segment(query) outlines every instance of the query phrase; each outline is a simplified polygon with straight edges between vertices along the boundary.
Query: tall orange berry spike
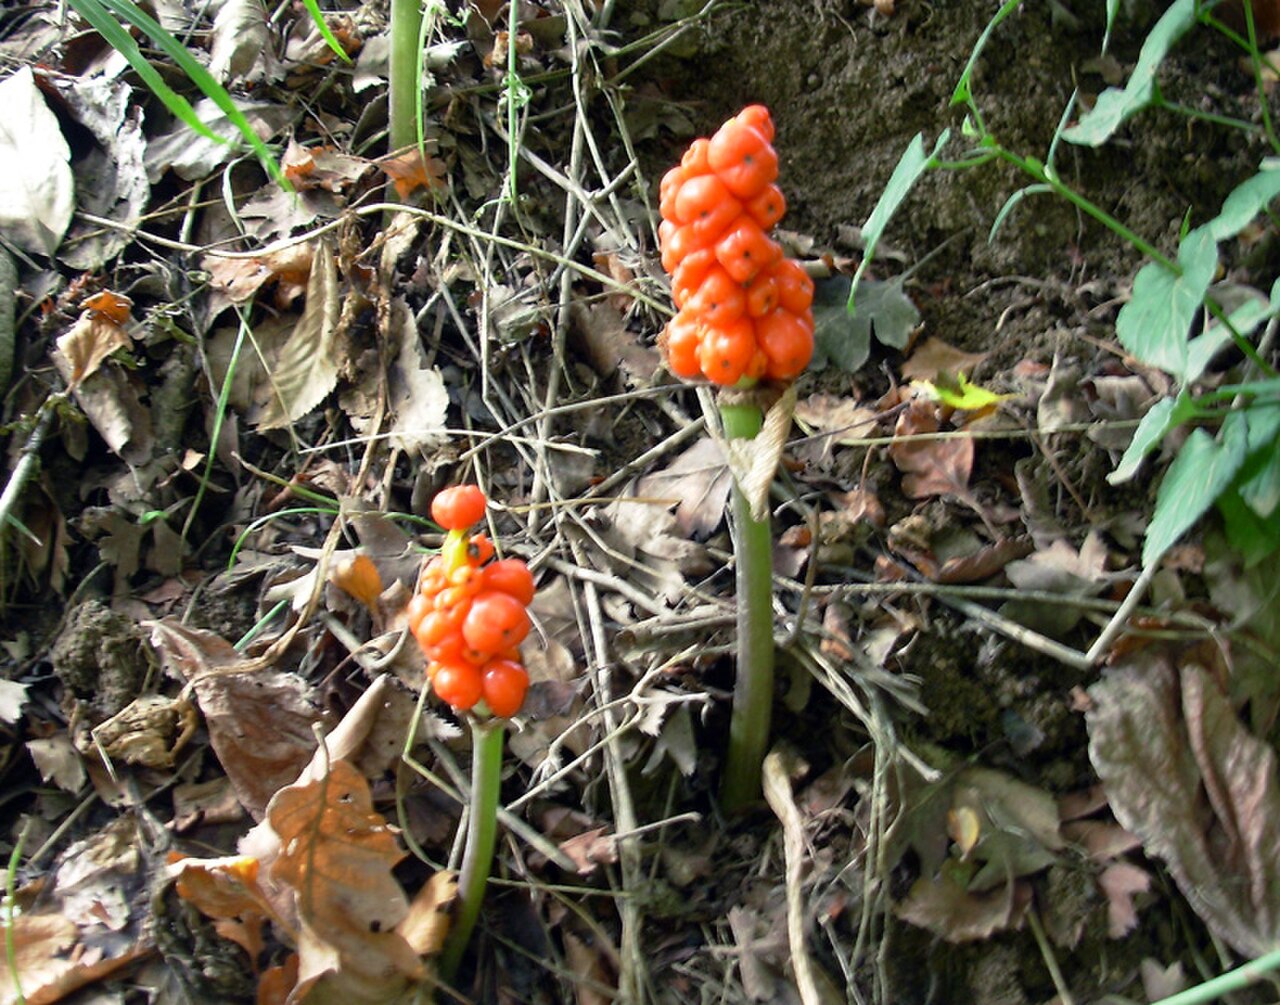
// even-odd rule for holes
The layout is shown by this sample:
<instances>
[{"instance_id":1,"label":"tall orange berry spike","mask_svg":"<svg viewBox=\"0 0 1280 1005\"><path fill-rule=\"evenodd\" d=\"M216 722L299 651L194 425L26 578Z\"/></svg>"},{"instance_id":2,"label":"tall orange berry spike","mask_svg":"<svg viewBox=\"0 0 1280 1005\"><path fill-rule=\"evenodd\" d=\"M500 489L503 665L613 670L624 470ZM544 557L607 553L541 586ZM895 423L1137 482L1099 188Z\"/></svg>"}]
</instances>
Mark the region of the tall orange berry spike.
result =
<instances>
[{"instance_id":1,"label":"tall orange berry spike","mask_svg":"<svg viewBox=\"0 0 1280 1005\"><path fill-rule=\"evenodd\" d=\"M472 780L466 839L458 884L458 908L441 956L441 973L449 981L455 975L477 920L495 849L505 721L520 712L530 680L516 650L530 630L527 608L535 594L535 582L525 562L515 557L495 561L495 547L487 536L470 532L484 518L488 499L476 485L459 485L441 491L431 503L431 518L447 531L440 553L424 566L417 591L406 609L408 626L428 660L426 673L432 693L469 720L472 738Z\"/></svg>"},{"instance_id":2,"label":"tall orange berry spike","mask_svg":"<svg viewBox=\"0 0 1280 1005\"><path fill-rule=\"evenodd\" d=\"M660 185L660 241L663 267L671 274L673 298L679 310L658 339L669 369L682 380L702 377L721 387L720 410L724 435L730 442L755 439L765 425L759 397L749 391L759 380L786 387L806 368L813 354L812 283L799 264L787 258L771 233L786 212L786 200L776 181L779 171L773 120L764 105L751 105L723 124L712 137L694 140L680 164L665 174ZM737 674L721 802L730 813L757 799L771 716L774 657L772 602L771 537L766 492L790 417L783 395L783 422L767 425L777 434L761 453L766 457L764 479L735 470L733 513L738 605ZM743 483L750 480L766 490L748 492Z\"/></svg>"}]
</instances>

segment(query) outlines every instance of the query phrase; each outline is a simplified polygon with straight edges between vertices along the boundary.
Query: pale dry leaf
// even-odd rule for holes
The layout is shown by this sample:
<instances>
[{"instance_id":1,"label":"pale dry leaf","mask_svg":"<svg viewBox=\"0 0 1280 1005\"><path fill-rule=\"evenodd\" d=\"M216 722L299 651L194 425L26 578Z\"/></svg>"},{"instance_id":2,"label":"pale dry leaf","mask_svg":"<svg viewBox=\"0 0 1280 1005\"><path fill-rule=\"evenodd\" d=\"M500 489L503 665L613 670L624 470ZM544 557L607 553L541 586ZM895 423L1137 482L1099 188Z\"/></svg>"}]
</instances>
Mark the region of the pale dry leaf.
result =
<instances>
[{"instance_id":1,"label":"pale dry leaf","mask_svg":"<svg viewBox=\"0 0 1280 1005\"><path fill-rule=\"evenodd\" d=\"M832 443L845 445L855 444L874 433L879 420L875 411L863 405L853 398L819 393L797 401L794 416L797 423L808 435L828 435Z\"/></svg>"},{"instance_id":2,"label":"pale dry leaf","mask_svg":"<svg viewBox=\"0 0 1280 1005\"><path fill-rule=\"evenodd\" d=\"M58 248L71 220L75 205L75 194L69 147L55 115L48 107L29 66L24 66L0 82L0 162L6 166L0 173L0 235L26 252L52 256Z\"/></svg>"},{"instance_id":3,"label":"pale dry leaf","mask_svg":"<svg viewBox=\"0 0 1280 1005\"><path fill-rule=\"evenodd\" d=\"M1037 405L1037 427L1041 433L1051 434L1068 425L1088 421L1089 413L1086 398L1080 387L1082 374L1080 365L1074 360L1064 360L1055 354L1048 381Z\"/></svg>"},{"instance_id":4,"label":"pale dry leaf","mask_svg":"<svg viewBox=\"0 0 1280 1005\"><path fill-rule=\"evenodd\" d=\"M580 978L574 981L574 1005L612 1005L617 999L612 990L616 982L600 945L601 932L595 933L590 943L584 940L571 931L564 931L563 936L566 960L571 972ZM617 950L610 945L612 959L617 959Z\"/></svg>"},{"instance_id":5,"label":"pale dry leaf","mask_svg":"<svg viewBox=\"0 0 1280 1005\"><path fill-rule=\"evenodd\" d=\"M164 877L173 884L178 895L212 919L240 919L257 918L262 921L272 916L273 912L258 881L259 863L252 857L236 856L202 859L177 855L164 866Z\"/></svg>"},{"instance_id":6,"label":"pale dry leaf","mask_svg":"<svg viewBox=\"0 0 1280 1005\"><path fill-rule=\"evenodd\" d=\"M675 519L680 532L688 537L707 538L721 522L732 486L733 480L720 445L711 437L699 437L692 446L681 453L665 469L644 476L636 483L636 492L643 499L663 503L676 502Z\"/></svg>"},{"instance_id":7,"label":"pale dry leaf","mask_svg":"<svg viewBox=\"0 0 1280 1005\"><path fill-rule=\"evenodd\" d=\"M902 491L910 498L916 499L936 495L952 495L962 498L968 497L968 486L975 455L974 440L968 436L896 441L889 446L890 457L903 474ZM940 428L934 403L917 397L900 416L895 427L895 437L925 435L939 432Z\"/></svg>"},{"instance_id":8,"label":"pale dry leaf","mask_svg":"<svg viewBox=\"0 0 1280 1005\"><path fill-rule=\"evenodd\" d=\"M338 317L341 308L336 257L322 241L316 251L308 282L304 310L269 373L272 397L256 418L257 427L263 430L282 427L298 420L327 397L337 383L339 368L336 339Z\"/></svg>"},{"instance_id":9,"label":"pale dry leaf","mask_svg":"<svg viewBox=\"0 0 1280 1005\"><path fill-rule=\"evenodd\" d=\"M584 876L592 874L600 865L616 864L618 857L616 837L608 832L608 828L603 826L589 830L560 842L559 847L574 863L579 874Z\"/></svg>"},{"instance_id":10,"label":"pale dry leaf","mask_svg":"<svg viewBox=\"0 0 1280 1005\"><path fill-rule=\"evenodd\" d=\"M74 391L86 379L96 373L103 362L114 352L130 345L130 337L121 325L93 311L84 311L70 329L56 340L57 350L66 360L69 365L68 389Z\"/></svg>"},{"instance_id":11,"label":"pale dry leaf","mask_svg":"<svg viewBox=\"0 0 1280 1005\"><path fill-rule=\"evenodd\" d=\"M290 786L275 795L266 815L282 848L271 868L272 879L295 890L298 917L317 939L337 951L341 970L352 976L383 980L399 975L416 979L423 974L418 956L396 928L409 914L409 904L392 870L405 855L391 827L373 807L368 783L348 761L333 760L327 774L302 785Z\"/></svg>"},{"instance_id":12,"label":"pale dry leaf","mask_svg":"<svg viewBox=\"0 0 1280 1005\"><path fill-rule=\"evenodd\" d=\"M81 382L74 392L75 401L109 448L132 466L139 467L150 462L154 446L154 436L150 410L142 402L146 389L140 375L113 366L100 369ZM55 349L50 354L61 376L70 384L73 372L73 363Z\"/></svg>"},{"instance_id":13,"label":"pale dry leaf","mask_svg":"<svg viewBox=\"0 0 1280 1005\"><path fill-rule=\"evenodd\" d=\"M1150 888L1151 877L1149 873L1137 866L1127 862L1115 862L1104 869L1097 879L1098 886L1107 899L1108 935L1114 939L1122 938L1137 927L1138 920L1134 897L1145 892Z\"/></svg>"},{"instance_id":14,"label":"pale dry leaf","mask_svg":"<svg viewBox=\"0 0 1280 1005\"><path fill-rule=\"evenodd\" d=\"M10 680L0 679L0 722L9 725L17 723L21 717L23 708L28 700L27 686Z\"/></svg>"},{"instance_id":15,"label":"pale dry leaf","mask_svg":"<svg viewBox=\"0 0 1280 1005\"><path fill-rule=\"evenodd\" d=\"M280 163L286 176L300 193L318 189L336 193L348 188L362 176L372 166L368 160L347 154L326 146L304 147L292 138Z\"/></svg>"},{"instance_id":16,"label":"pale dry leaf","mask_svg":"<svg viewBox=\"0 0 1280 1005\"><path fill-rule=\"evenodd\" d=\"M255 819L261 819L272 796L281 788L293 782L312 759L316 746L314 727L329 720L316 691L297 675L264 669L249 675L219 672L240 663L242 658L228 642L211 632L190 628L168 618L152 624L152 641L165 666L190 683L207 728L211 744L240 801Z\"/></svg>"},{"instance_id":17,"label":"pale dry leaf","mask_svg":"<svg viewBox=\"0 0 1280 1005\"><path fill-rule=\"evenodd\" d=\"M924 380L933 380L940 375L954 378L959 375L971 376L975 368L984 361L989 353L969 353L952 346L936 336L929 336L901 366L901 375L905 381Z\"/></svg>"},{"instance_id":18,"label":"pale dry leaf","mask_svg":"<svg viewBox=\"0 0 1280 1005\"><path fill-rule=\"evenodd\" d=\"M449 909L457 897L457 875L449 870L441 870L431 876L410 903L408 912L397 927L399 933L419 956L437 955L442 949L450 927Z\"/></svg>"},{"instance_id":19,"label":"pale dry leaf","mask_svg":"<svg viewBox=\"0 0 1280 1005\"><path fill-rule=\"evenodd\" d=\"M391 444L415 458L424 457L426 452L440 445L444 441L449 397L442 374L438 368L425 366L426 360L413 318L402 298L396 298L391 305L389 327L400 334L400 353L387 374L387 396L392 415L390 438ZM371 422L372 416L360 416L360 422L352 415L352 423L359 430L366 431Z\"/></svg>"},{"instance_id":20,"label":"pale dry leaf","mask_svg":"<svg viewBox=\"0 0 1280 1005\"><path fill-rule=\"evenodd\" d=\"M183 180L190 181L207 177L228 160L238 155L243 143L241 132L212 99L202 98L192 106L196 116L220 141L195 133L185 123L178 121L166 132L150 139L145 156L148 177L154 185L169 168ZM267 141L297 118L300 112L285 105L264 101L254 102L233 98L234 103L260 139Z\"/></svg>"},{"instance_id":21,"label":"pale dry leaf","mask_svg":"<svg viewBox=\"0 0 1280 1005\"><path fill-rule=\"evenodd\" d=\"M628 386L648 383L661 366L661 358L657 349L629 328L622 313L609 302L589 303L582 300L574 300L570 309L571 330L580 343L593 370L606 379L620 372ZM608 256L612 263L617 256Z\"/></svg>"},{"instance_id":22,"label":"pale dry leaf","mask_svg":"<svg viewBox=\"0 0 1280 1005\"><path fill-rule=\"evenodd\" d=\"M44 738L34 738L26 742L27 749L38 771L46 782L51 782L67 792L78 793L88 780L82 759L74 747L69 736L64 732Z\"/></svg>"},{"instance_id":23,"label":"pale dry leaf","mask_svg":"<svg viewBox=\"0 0 1280 1005\"><path fill-rule=\"evenodd\" d=\"M269 39L269 33L265 10L260 0L224 0L216 6L208 70L218 82L224 83L233 78L242 78L248 75L258 62Z\"/></svg>"},{"instance_id":24,"label":"pale dry leaf","mask_svg":"<svg viewBox=\"0 0 1280 1005\"><path fill-rule=\"evenodd\" d=\"M1141 837L1146 854L1162 859L1193 909L1217 936L1248 958L1270 951L1280 940L1280 788L1277 783L1275 749L1248 733L1208 672L1194 664L1176 667L1169 658L1145 652L1114 668L1088 691L1092 706L1086 713L1090 758L1107 791L1114 814L1121 824Z\"/></svg>"}]
</instances>

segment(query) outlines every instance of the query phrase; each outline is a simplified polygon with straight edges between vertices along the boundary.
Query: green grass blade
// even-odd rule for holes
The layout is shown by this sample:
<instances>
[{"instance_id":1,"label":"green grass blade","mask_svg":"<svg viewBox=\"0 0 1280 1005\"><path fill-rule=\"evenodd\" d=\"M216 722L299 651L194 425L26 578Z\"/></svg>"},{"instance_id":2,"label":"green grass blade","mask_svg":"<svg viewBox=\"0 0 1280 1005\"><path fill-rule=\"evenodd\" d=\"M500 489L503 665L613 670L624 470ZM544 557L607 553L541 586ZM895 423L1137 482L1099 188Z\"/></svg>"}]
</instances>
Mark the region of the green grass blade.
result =
<instances>
[{"instance_id":1,"label":"green grass blade","mask_svg":"<svg viewBox=\"0 0 1280 1005\"><path fill-rule=\"evenodd\" d=\"M303 0L304 5L325 42L344 62L351 65L352 61L327 24L316 0Z\"/></svg>"},{"instance_id":2,"label":"green grass blade","mask_svg":"<svg viewBox=\"0 0 1280 1005\"><path fill-rule=\"evenodd\" d=\"M199 120L190 104L167 85L142 54L135 42L110 14L115 15L143 31L165 55L169 56L201 92L213 102L239 131L273 179L289 192L293 190L275 158L226 90L193 55L190 51L157 21L130 0L70 0L73 7L115 48L123 54L146 84L183 122L203 135L218 142L228 142Z\"/></svg>"}]
</instances>

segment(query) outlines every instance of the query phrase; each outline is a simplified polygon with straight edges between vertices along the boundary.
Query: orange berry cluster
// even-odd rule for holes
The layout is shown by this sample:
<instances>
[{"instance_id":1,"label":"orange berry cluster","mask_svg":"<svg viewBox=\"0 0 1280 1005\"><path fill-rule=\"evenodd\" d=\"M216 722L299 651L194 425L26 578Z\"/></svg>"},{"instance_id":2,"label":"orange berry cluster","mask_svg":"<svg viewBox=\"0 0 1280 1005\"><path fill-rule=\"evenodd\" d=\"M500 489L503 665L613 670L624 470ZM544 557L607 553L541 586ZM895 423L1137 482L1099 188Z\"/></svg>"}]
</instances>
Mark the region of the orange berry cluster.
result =
<instances>
[{"instance_id":1,"label":"orange berry cluster","mask_svg":"<svg viewBox=\"0 0 1280 1005\"><path fill-rule=\"evenodd\" d=\"M726 123L710 138L695 139L678 166L668 171L661 181L659 234L663 268L672 276L673 296L678 311L659 339L672 373L687 379L702 375L719 385L730 386L745 378L791 381L806 368L813 354L812 281L798 263L786 257L769 233L786 212L786 202L776 183L779 162L772 144L775 129L766 107L752 104Z\"/></svg>"},{"instance_id":2,"label":"orange berry cluster","mask_svg":"<svg viewBox=\"0 0 1280 1005\"><path fill-rule=\"evenodd\" d=\"M462 485L441 491L432 502L432 518L448 531L441 553L425 564L417 591L407 607L408 625L428 659L427 676L436 695L459 712L470 710L482 700L493 715L507 719L521 709L529 682L517 648L531 630L527 607L536 592L533 577L525 562L513 557L492 562L496 549L485 534L468 535L469 528L482 519L488 501L476 485Z\"/></svg>"}]
</instances>

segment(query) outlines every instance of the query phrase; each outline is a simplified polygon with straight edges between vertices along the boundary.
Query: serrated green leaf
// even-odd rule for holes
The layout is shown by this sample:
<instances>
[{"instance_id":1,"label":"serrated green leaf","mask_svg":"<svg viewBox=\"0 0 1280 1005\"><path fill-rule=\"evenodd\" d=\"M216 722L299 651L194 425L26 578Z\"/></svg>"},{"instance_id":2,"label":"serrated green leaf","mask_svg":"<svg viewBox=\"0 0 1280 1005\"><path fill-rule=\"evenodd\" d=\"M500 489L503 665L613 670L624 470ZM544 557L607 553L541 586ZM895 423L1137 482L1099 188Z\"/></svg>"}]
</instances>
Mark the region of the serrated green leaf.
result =
<instances>
[{"instance_id":1,"label":"serrated green leaf","mask_svg":"<svg viewBox=\"0 0 1280 1005\"><path fill-rule=\"evenodd\" d=\"M852 315L855 310L855 296L863 274L873 259L876 246L893 215L916 182L935 161L938 153L949 139L950 130L946 128L938 138L931 154L925 154L923 134L916 134L897 164L878 201L863 226L864 256L854 275L848 297L847 310Z\"/></svg>"},{"instance_id":2,"label":"serrated green leaf","mask_svg":"<svg viewBox=\"0 0 1280 1005\"><path fill-rule=\"evenodd\" d=\"M1190 232L1180 245L1177 259L1183 274L1177 275L1160 263L1152 262L1142 268L1135 278L1130 301L1121 309L1116 322L1116 334L1122 345L1143 363L1160 368L1186 382L1189 352L1187 338L1194 315L1203 301L1217 265L1217 249L1211 233L1202 226Z\"/></svg>"},{"instance_id":3,"label":"serrated green leaf","mask_svg":"<svg viewBox=\"0 0 1280 1005\"><path fill-rule=\"evenodd\" d=\"M1142 556L1143 567L1152 567L1172 545L1203 516L1229 486L1245 460L1246 431L1244 422L1232 422L1229 416L1223 425L1220 439L1216 440L1202 429L1194 429L1167 472L1158 490L1154 513L1146 534Z\"/></svg>"},{"instance_id":4,"label":"serrated green leaf","mask_svg":"<svg viewBox=\"0 0 1280 1005\"><path fill-rule=\"evenodd\" d=\"M1155 73L1169 50L1195 21L1196 0L1175 0L1152 29L1144 42L1134 69L1124 89L1109 87L1098 98L1093 108L1073 127L1064 131L1063 135L1069 142L1096 147L1107 141L1122 122L1151 103L1155 95Z\"/></svg>"}]
</instances>

